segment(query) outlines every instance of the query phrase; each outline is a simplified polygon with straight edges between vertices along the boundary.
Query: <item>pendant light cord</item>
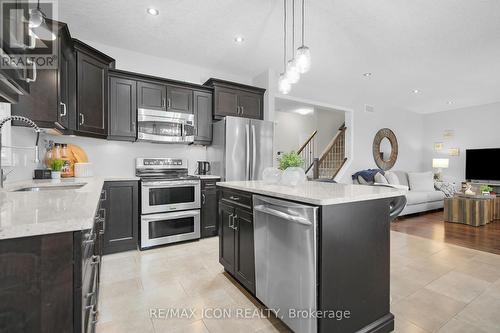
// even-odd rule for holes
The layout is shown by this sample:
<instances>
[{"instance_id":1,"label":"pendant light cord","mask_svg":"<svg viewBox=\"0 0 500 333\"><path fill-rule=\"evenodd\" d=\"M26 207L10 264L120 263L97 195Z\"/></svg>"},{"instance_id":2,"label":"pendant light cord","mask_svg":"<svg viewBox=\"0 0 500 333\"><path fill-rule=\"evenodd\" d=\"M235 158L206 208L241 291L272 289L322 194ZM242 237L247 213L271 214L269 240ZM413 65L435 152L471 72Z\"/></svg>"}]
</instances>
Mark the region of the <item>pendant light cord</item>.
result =
<instances>
[{"instance_id":1,"label":"pendant light cord","mask_svg":"<svg viewBox=\"0 0 500 333\"><path fill-rule=\"evenodd\" d=\"M295 0L292 0L292 46L292 54L291 59L294 59L295 43Z\"/></svg>"},{"instance_id":2,"label":"pendant light cord","mask_svg":"<svg viewBox=\"0 0 500 333\"><path fill-rule=\"evenodd\" d=\"M287 16L287 8L286 4L287 0L284 0L284 22L283 20L284 26L283 24L284 32L284 37L283 42L284 50L283 48L284 54L284 74L286 71L286 62L287 64L286 58L286 54L287 50L286 45L286 40L287 34L286 34Z\"/></svg>"},{"instance_id":3,"label":"pendant light cord","mask_svg":"<svg viewBox=\"0 0 500 333\"><path fill-rule=\"evenodd\" d=\"M301 30L302 34L302 46L304 46L304 20L305 4L304 6L305 0L302 0L302 22L301 26L302 32Z\"/></svg>"}]
</instances>

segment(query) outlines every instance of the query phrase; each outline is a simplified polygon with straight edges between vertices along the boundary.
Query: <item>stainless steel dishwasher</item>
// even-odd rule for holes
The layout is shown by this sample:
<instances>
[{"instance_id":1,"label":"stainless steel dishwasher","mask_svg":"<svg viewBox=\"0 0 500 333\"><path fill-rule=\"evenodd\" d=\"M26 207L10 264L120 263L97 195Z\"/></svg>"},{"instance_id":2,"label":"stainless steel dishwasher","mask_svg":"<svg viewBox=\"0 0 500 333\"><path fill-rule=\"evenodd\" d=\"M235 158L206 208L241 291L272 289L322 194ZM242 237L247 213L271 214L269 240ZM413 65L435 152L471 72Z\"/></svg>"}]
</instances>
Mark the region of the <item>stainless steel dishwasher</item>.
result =
<instances>
[{"instance_id":1,"label":"stainless steel dishwasher","mask_svg":"<svg viewBox=\"0 0 500 333\"><path fill-rule=\"evenodd\" d=\"M317 310L317 229L318 207L298 204L287 201L254 195L253 197L254 221L256 297L268 308L274 310L281 319L296 333L315 333L317 329L317 318L298 318L293 312L299 310L313 311Z\"/></svg>"}]
</instances>

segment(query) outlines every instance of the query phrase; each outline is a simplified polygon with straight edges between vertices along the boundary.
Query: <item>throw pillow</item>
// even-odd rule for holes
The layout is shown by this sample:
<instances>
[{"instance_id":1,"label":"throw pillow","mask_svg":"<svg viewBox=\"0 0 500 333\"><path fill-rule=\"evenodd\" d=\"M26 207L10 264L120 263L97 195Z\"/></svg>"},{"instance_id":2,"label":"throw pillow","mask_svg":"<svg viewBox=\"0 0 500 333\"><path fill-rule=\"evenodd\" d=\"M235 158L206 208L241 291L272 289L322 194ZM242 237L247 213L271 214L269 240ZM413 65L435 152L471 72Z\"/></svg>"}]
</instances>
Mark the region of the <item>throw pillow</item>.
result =
<instances>
[{"instance_id":1,"label":"throw pillow","mask_svg":"<svg viewBox=\"0 0 500 333\"><path fill-rule=\"evenodd\" d=\"M413 191L435 191L434 186L434 175L432 171L428 171L430 172L412 173L408 173L409 182L410 188Z\"/></svg>"},{"instance_id":2,"label":"throw pillow","mask_svg":"<svg viewBox=\"0 0 500 333\"><path fill-rule=\"evenodd\" d=\"M358 179L358 183L362 185L367 185L369 184L363 177L359 176L356 178Z\"/></svg>"},{"instance_id":3,"label":"throw pillow","mask_svg":"<svg viewBox=\"0 0 500 333\"><path fill-rule=\"evenodd\" d=\"M398 177L395 173L390 171L386 171L385 173L385 177L387 180L389 184L394 185L401 185Z\"/></svg>"},{"instance_id":4,"label":"throw pillow","mask_svg":"<svg viewBox=\"0 0 500 333\"><path fill-rule=\"evenodd\" d=\"M386 178L379 172L380 173L375 174L374 179L375 183L384 184L388 184L388 182Z\"/></svg>"}]
</instances>

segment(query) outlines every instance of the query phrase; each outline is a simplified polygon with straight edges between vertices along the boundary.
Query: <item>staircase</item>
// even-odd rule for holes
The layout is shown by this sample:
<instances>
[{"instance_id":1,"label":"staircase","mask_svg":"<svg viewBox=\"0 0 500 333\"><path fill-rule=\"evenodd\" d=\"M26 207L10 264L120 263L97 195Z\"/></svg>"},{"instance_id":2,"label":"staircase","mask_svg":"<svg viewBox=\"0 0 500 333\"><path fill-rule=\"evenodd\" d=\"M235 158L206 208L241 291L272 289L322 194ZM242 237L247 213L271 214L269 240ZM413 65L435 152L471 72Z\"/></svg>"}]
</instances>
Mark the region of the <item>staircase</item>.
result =
<instances>
[{"instance_id":1,"label":"staircase","mask_svg":"<svg viewBox=\"0 0 500 333\"><path fill-rule=\"evenodd\" d=\"M321 178L330 179L334 179L347 160L346 156L345 141L346 128L344 123L318 158L316 155L316 142L315 140L318 132L314 131L311 135L299 149L297 153L303 158L306 175L312 168L313 172L313 179Z\"/></svg>"}]
</instances>

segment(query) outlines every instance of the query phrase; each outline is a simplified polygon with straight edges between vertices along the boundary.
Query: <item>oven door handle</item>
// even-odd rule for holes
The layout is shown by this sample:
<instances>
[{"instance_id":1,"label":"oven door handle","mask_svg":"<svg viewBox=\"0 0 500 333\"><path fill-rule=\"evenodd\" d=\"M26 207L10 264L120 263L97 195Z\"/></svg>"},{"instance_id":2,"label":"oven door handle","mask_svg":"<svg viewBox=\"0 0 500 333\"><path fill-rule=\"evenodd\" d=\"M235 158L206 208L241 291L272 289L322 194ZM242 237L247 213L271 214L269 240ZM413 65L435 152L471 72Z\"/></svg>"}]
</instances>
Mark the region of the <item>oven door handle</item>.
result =
<instances>
[{"instance_id":1,"label":"oven door handle","mask_svg":"<svg viewBox=\"0 0 500 333\"><path fill-rule=\"evenodd\" d=\"M200 215L200 211L196 211L190 212L191 211L188 211L184 212L177 212L161 214L153 214L156 216L152 217L142 216L141 219L145 222L164 221L162 220L189 217L194 217Z\"/></svg>"},{"instance_id":2,"label":"oven door handle","mask_svg":"<svg viewBox=\"0 0 500 333\"><path fill-rule=\"evenodd\" d=\"M165 183L143 183L142 186L145 187L150 188L154 187L159 188L170 188L177 187L180 185L199 185L199 181L172 181L167 184Z\"/></svg>"}]
</instances>

